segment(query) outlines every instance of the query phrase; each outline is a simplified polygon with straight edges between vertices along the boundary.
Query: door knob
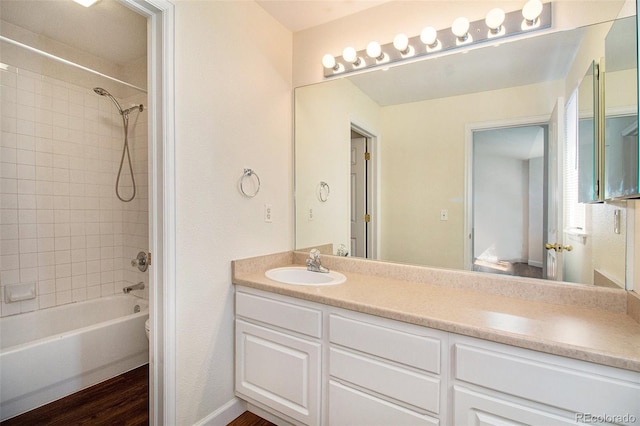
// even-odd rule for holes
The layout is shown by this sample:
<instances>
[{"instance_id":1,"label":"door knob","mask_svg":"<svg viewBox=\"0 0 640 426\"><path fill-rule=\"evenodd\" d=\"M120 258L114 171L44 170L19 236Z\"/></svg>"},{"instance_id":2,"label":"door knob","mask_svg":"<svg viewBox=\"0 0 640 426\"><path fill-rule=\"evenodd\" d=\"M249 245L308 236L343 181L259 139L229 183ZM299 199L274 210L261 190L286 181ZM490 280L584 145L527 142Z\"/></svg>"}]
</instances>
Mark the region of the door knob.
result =
<instances>
[{"instance_id":1,"label":"door knob","mask_svg":"<svg viewBox=\"0 0 640 426\"><path fill-rule=\"evenodd\" d=\"M548 251L552 249L557 252L561 252L564 250L568 251L572 251L573 247L570 245L563 246L557 243L551 244L546 242L545 247Z\"/></svg>"}]
</instances>

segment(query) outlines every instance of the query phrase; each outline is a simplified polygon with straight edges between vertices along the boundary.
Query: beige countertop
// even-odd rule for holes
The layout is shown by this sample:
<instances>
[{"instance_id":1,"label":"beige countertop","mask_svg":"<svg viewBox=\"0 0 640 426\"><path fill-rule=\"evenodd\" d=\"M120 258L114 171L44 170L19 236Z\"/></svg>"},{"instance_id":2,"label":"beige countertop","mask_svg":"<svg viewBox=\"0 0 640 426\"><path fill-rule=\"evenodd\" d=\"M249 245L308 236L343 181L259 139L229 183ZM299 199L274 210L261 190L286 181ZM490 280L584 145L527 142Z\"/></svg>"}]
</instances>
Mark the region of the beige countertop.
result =
<instances>
[{"instance_id":1,"label":"beige countertop","mask_svg":"<svg viewBox=\"0 0 640 426\"><path fill-rule=\"evenodd\" d=\"M346 283L330 286L303 286L283 284L266 278L263 273L270 268L291 265L303 265L305 255L301 253L287 252L233 262L233 280L235 284L332 306L515 346L640 372L640 324L627 315L627 295L625 291L544 282L540 280L507 277L498 275L436 269L330 256L323 256L323 264L346 275Z\"/></svg>"}]
</instances>

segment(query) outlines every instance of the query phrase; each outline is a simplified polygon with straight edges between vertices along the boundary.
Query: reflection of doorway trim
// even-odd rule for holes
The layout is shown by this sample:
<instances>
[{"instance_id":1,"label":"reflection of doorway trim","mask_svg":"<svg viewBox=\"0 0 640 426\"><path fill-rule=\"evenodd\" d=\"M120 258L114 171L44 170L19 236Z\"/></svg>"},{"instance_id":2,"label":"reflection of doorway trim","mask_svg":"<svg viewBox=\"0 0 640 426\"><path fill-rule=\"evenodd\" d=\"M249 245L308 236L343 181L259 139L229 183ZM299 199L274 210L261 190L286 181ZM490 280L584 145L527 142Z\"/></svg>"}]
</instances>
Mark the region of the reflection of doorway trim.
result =
<instances>
[{"instance_id":1,"label":"reflection of doorway trim","mask_svg":"<svg viewBox=\"0 0 640 426\"><path fill-rule=\"evenodd\" d=\"M473 270L473 167L473 135L474 131L478 131L513 127L536 126L547 126L551 116L535 116L525 118L496 121L491 122L469 123L465 125L465 178L464 201L464 268L467 270Z\"/></svg>"},{"instance_id":2,"label":"reflection of doorway trim","mask_svg":"<svg viewBox=\"0 0 640 426\"><path fill-rule=\"evenodd\" d=\"M354 131L367 138L367 150L371 156L371 160L367 163L366 180L367 191L366 198L366 210L371 218L366 228L366 245L367 258L372 259L378 259L378 240L380 219L379 214L380 210L379 205L378 191L379 187L379 167L380 163L379 154L379 137L376 131L369 126L352 117L350 124L350 131Z\"/></svg>"}]
</instances>

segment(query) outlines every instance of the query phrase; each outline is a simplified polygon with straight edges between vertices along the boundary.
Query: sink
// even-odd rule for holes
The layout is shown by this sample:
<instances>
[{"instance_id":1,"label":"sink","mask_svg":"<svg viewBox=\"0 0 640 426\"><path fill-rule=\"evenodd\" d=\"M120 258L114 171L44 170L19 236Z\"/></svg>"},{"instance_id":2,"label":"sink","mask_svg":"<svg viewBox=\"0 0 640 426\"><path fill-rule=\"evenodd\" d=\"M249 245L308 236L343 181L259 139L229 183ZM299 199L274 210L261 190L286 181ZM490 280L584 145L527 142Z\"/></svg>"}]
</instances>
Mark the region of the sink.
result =
<instances>
[{"instance_id":1,"label":"sink","mask_svg":"<svg viewBox=\"0 0 640 426\"><path fill-rule=\"evenodd\" d=\"M282 283L296 285L319 286L333 285L340 284L346 281L346 277L342 274L338 272L332 271L325 273L308 271L306 267L282 267L271 269L265 272L265 276L270 279Z\"/></svg>"}]
</instances>

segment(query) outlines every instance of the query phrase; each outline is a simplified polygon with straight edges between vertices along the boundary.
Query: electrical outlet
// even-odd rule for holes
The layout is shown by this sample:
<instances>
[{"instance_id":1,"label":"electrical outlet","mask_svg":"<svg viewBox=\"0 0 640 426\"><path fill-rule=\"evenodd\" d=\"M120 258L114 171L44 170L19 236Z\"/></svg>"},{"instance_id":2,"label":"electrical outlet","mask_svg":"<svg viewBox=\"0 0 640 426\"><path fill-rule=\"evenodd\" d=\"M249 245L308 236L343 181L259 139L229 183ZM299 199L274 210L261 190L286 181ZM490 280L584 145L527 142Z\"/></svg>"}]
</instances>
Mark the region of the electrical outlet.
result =
<instances>
[{"instance_id":1,"label":"electrical outlet","mask_svg":"<svg viewBox=\"0 0 640 426\"><path fill-rule=\"evenodd\" d=\"M440 213L440 220L443 221L447 221L448 219L448 210L446 209L442 209Z\"/></svg>"},{"instance_id":2,"label":"electrical outlet","mask_svg":"<svg viewBox=\"0 0 640 426\"><path fill-rule=\"evenodd\" d=\"M267 223L271 223L272 221L272 206L269 204L265 204L264 209L264 221Z\"/></svg>"}]
</instances>

